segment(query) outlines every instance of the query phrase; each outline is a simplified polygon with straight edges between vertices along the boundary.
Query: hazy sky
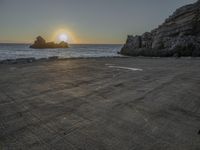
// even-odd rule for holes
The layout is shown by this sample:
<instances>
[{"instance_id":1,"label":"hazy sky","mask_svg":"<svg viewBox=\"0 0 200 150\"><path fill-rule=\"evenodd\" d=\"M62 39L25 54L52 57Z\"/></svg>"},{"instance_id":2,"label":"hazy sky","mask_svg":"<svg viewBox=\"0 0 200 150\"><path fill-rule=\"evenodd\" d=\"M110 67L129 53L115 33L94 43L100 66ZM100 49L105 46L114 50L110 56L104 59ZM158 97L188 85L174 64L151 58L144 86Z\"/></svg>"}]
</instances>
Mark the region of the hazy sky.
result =
<instances>
[{"instance_id":1,"label":"hazy sky","mask_svg":"<svg viewBox=\"0 0 200 150\"><path fill-rule=\"evenodd\" d=\"M48 40L54 40L60 30L66 31L68 35L72 40L73 43L123 43L126 39L127 34L140 34L146 31L149 31L160 24L177 8L186 4L195 2L197 0L0 0L0 42L30 42L34 40L37 35L42 35Z\"/></svg>"}]
</instances>

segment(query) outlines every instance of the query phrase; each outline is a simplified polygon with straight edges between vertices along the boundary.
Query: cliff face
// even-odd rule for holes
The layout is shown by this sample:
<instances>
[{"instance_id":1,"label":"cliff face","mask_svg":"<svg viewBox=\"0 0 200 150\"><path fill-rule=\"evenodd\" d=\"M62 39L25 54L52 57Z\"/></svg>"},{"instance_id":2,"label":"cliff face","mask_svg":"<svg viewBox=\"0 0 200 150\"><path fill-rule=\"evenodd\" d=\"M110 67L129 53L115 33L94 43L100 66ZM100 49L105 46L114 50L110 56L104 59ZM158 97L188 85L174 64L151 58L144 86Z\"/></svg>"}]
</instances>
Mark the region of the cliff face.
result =
<instances>
[{"instance_id":1,"label":"cliff face","mask_svg":"<svg viewBox=\"0 0 200 150\"><path fill-rule=\"evenodd\" d=\"M165 20L165 22L156 29L152 30L151 32L147 32L140 36L128 36L127 42L124 46L121 51L121 54L127 55L138 56L194 56L200 56L200 0L198 0L196 3L184 6L176 10L169 18Z\"/></svg>"}]
</instances>

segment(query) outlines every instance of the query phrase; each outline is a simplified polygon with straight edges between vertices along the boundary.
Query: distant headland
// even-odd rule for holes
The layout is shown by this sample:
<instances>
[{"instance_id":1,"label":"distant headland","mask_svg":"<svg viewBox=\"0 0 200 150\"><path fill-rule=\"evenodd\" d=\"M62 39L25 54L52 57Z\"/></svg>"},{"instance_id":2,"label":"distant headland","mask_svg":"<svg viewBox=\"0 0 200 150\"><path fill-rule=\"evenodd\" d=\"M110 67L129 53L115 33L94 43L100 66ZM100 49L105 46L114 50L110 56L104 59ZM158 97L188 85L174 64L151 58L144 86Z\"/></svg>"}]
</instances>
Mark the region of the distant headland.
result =
<instances>
[{"instance_id":1,"label":"distant headland","mask_svg":"<svg viewBox=\"0 0 200 150\"><path fill-rule=\"evenodd\" d=\"M169 57L174 56L178 57L185 56L189 56L200 57L200 0L198 0L196 3L184 6L176 10L169 18L165 20L165 22L156 29L152 30L151 32L147 32L140 36L128 36L126 43L122 49L120 53L124 55L137 56L163 57Z\"/></svg>"},{"instance_id":2,"label":"distant headland","mask_svg":"<svg viewBox=\"0 0 200 150\"><path fill-rule=\"evenodd\" d=\"M39 35L36 39L36 40L33 45L30 46L30 48L39 49L44 49L51 48L49 49L58 48L69 48L69 44L68 43L63 41L58 44L53 42L46 42L45 39L40 36Z\"/></svg>"}]
</instances>

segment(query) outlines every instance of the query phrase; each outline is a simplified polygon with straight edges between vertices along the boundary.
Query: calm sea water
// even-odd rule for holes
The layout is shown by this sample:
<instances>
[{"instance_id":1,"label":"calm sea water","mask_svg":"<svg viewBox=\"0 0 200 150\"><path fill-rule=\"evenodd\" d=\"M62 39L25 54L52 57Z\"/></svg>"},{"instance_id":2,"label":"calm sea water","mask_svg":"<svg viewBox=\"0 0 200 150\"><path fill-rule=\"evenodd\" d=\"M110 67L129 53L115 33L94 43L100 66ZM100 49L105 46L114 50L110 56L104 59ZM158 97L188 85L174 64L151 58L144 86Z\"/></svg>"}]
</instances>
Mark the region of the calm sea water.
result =
<instances>
[{"instance_id":1,"label":"calm sea water","mask_svg":"<svg viewBox=\"0 0 200 150\"><path fill-rule=\"evenodd\" d=\"M33 57L37 59L42 58L46 58L54 56L57 56L61 58L73 58L96 57L116 57L121 55L117 54L117 52L119 52L122 46L123 45L88 45L90 44L84 45L70 45L70 48L66 49L30 49L28 44L0 44L0 60L10 59L25 58Z\"/></svg>"}]
</instances>

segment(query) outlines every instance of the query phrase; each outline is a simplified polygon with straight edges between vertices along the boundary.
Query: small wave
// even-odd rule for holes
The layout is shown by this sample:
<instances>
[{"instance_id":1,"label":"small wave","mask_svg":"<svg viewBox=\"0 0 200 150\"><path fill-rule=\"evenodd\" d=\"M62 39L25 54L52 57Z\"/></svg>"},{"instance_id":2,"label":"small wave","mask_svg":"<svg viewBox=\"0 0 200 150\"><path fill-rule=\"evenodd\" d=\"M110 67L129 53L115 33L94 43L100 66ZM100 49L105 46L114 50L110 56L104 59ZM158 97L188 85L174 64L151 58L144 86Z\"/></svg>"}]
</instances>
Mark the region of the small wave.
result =
<instances>
[{"instance_id":1,"label":"small wave","mask_svg":"<svg viewBox=\"0 0 200 150\"><path fill-rule=\"evenodd\" d=\"M121 45L76 45L72 45L70 48L66 49L33 49L29 48L29 45L25 44L0 44L0 60L13 59L25 58L29 58L32 57L36 59L52 57L56 56L62 58L80 58L107 57L119 57L122 56L117 53L121 48Z\"/></svg>"}]
</instances>

